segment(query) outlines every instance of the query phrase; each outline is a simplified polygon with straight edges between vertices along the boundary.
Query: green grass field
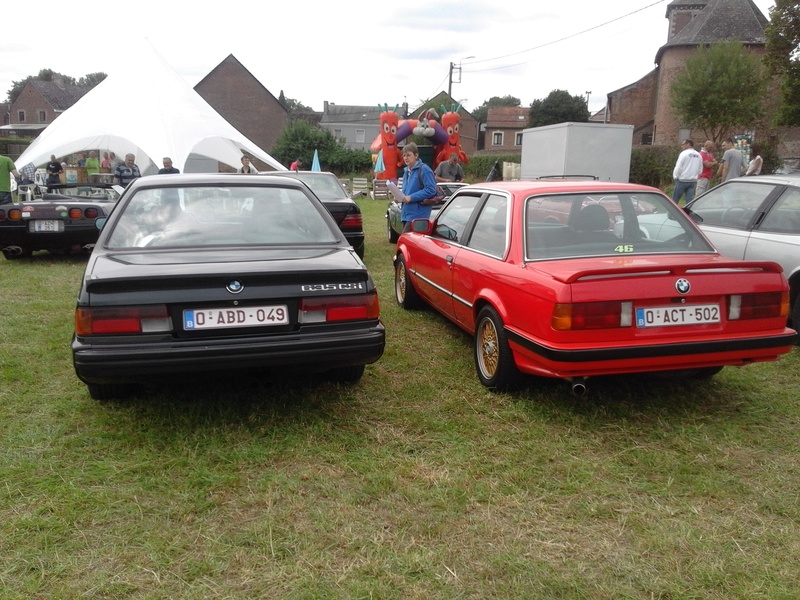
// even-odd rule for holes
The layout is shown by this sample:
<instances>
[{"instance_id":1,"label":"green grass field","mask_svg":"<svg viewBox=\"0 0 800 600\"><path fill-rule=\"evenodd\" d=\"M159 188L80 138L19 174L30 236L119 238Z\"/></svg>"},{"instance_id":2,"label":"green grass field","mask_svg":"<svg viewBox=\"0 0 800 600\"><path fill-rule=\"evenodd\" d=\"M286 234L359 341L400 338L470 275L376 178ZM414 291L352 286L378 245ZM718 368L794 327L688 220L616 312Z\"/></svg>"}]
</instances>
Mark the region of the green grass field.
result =
<instances>
[{"instance_id":1,"label":"green grass field","mask_svg":"<svg viewBox=\"0 0 800 600\"><path fill-rule=\"evenodd\" d=\"M480 385L474 372L470 338L431 311L403 312L393 303L392 246L386 242L383 201L364 201L368 264L379 286L387 335L387 351L356 386L342 386L316 379L245 379L232 376L162 389L150 396L112 403L93 402L72 371L69 347L74 301L85 259L37 254L29 261L0 262L0 286L4 307L0 321L0 598L422 598L695 599L788 599L800 596L800 452L800 390L798 349L778 362L726 369L708 382L669 383L615 378L590 380L588 396L574 398L566 382L534 379L515 394L491 394Z\"/></svg>"}]
</instances>

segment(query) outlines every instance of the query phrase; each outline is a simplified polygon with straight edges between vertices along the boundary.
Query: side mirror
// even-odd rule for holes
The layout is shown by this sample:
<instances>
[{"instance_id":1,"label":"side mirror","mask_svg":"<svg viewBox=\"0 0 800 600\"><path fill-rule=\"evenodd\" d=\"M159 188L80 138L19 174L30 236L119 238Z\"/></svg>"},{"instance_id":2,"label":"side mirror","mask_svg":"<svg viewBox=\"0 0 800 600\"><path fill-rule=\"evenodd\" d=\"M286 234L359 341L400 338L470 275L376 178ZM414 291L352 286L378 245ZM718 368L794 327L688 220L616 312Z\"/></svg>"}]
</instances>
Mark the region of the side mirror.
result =
<instances>
[{"instance_id":1,"label":"side mirror","mask_svg":"<svg viewBox=\"0 0 800 600\"><path fill-rule=\"evenodd\" d=\"M411 224L411 230L416 233L430 234L432 227L432 222L427 219L421 218L419 219L414 219Z\"/></svg>"}]
</instances>

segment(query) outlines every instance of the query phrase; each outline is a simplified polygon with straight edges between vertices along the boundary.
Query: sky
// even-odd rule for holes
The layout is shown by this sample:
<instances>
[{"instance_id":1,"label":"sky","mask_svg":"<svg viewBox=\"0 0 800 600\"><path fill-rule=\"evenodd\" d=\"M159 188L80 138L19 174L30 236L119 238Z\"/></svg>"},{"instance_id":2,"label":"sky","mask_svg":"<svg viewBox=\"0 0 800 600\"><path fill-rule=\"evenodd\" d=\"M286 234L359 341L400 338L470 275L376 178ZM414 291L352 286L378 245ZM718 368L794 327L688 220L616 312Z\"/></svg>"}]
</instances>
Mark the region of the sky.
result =
<instances>
[{"instance_id":1,"label":"sky","mask_svg":"<svg viewBox=\"0 0 800 600\"><path fill-rule=\"evenodd\" d=\"M0 97L4 98L12 83L47 68L77 78L98 71L124 74L144 43L150 45L192 88L231 53L276 97L281 93L321 112L325 101L341 105L390 106L408 102L411 111L449 86L452 64L452 97L472 111L492 97L515 96L525 106L559 88L587 99L592 113L604 107L606 94L636 81L653 70L656 51L667 41L666 9L670 0L615 0L611 2L580 0L505 2L434 0L385 3L350 0L339 2L273 0L268 3L214 3L216 10L182 0L140 0L126 4L71 5L47 0L37 2L36 22L8 20L0 41ZM767 19L774 0L755 0Z\"/></svg>"}]
</instances>

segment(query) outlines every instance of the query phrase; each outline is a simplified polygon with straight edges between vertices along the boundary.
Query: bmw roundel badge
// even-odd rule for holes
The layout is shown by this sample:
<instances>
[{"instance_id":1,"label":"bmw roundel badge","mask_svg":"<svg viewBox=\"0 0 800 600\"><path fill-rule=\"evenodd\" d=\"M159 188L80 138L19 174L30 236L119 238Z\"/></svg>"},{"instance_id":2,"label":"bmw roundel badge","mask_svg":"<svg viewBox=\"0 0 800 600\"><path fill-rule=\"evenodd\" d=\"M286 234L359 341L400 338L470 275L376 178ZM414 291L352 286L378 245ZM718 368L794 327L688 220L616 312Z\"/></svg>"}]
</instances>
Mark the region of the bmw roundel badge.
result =
<instances>
[{"instance_id":1,"label":"bmw roundel badge","mask_svg":"<svg viewBox=\"0 0 800 600\"><path fill-rule=\"evenodd\" d=\"M675 287L678 293L682 294L686 294L691 290L691 286L688 280L684 278L680 278L675 282Z\"/></svg>"},{"instance_id":2,"label":"bmw roundel badge","mask_svg":"<svg viewBox=\"0 0 800 600\"><path fill-rule=\"evenodd\" d=\"M244 284L237 280L232 280L227 283L226 290L233 294L237 294L244 290Z\"/></svg>"}]
</instances>

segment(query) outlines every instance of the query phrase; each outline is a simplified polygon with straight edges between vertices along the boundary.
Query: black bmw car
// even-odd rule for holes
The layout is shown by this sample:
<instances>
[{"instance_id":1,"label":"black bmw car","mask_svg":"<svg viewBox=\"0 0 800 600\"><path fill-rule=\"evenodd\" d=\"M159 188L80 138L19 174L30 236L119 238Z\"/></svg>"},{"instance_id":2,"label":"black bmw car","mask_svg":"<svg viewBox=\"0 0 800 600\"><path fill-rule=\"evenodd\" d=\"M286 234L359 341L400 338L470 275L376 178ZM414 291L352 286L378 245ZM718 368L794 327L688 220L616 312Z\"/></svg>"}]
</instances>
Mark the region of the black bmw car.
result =
<instances>
[{"instance_id":1,"label":"black bmw car","mask_svg":"<svg viewBox=\"0 0 800 600\"><path fill-rule=\"evenodd\" d=\"M365 243L362 212L359 206L348 194L339 181L335 174L329 172L307 171L279 171L268 173L274 175L292 177L305 183L323 203L332 215L337 224L360 257L364 257Z\"/></svg>"},{"instance_id":2,"label":"black bmw car","mask_svg":"<svg viewBox=\"0 0 800 600\"><path fill-rule=\"evenodd\" d=\"M338 381L358 381L366 365L379 359L385 347L385 331L380 319L377 291L369 272L321 202L301 183L293 178L258 175L208 174L141 178L130 184L105 224L87 265L77 303L72 351L75 370L95 400L125 396L142 380L190 378L201 373L272 367L297 367L307 371L325 371Z\"/></svg>"}]
</instances>

